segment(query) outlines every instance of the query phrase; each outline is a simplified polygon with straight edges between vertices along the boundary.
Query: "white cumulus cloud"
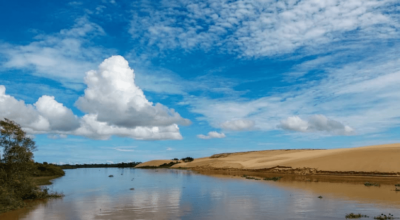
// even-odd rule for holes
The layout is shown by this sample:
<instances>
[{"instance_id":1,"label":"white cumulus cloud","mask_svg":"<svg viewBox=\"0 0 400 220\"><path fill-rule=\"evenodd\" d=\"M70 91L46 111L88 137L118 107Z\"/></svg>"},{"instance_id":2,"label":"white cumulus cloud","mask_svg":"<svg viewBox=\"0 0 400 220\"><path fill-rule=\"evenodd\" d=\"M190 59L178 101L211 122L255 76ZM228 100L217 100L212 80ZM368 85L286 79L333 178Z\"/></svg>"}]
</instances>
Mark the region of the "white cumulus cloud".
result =
<instances>
[{"instance_id":1,"label":"white cumulus cloud","mask_svg":"<svg viewBox=\"0 0 400 220\"><path fill-rule=\"evenodd\" d=\"M346 125L345 125L338 121L331 119L329 119L323 115L313 115L306 121L297 116L291 116L284 120L282 120L279 126L283 129L288 130L303 132L324 132L333 134L338 135L349 135L354 134L354 129Z\"/></svg>"},{"instance_id":2,"label":"white cumulus cloud","mask_svg":"<svg viewBox=\"0 0 400 220\"><path fill-rule=\"evenodd\" d=\"M206 135L201 134L197 135L198 138L203 139L207 139L220 138L224 138L226 137L224 133L219 133L215 131L212 131L210 132Z\"/></svg>"},{"instance_id":3,"label":"white cumulus cloud","mask_svg":"<svg viewBox=\"0 0 400 220\"><path fill-rule=\"evenodd\" d=\"M2 85L0 85L0 118L7 118L15 121L23 126L29 133L42 133L50 131L57 132L76 129L79 125L77 117L72 114L72 111L56 101L53 97L47 96L43 96L33 105L25 104L23 100L18 100L11 96L5 94L6 88Z\"/></svg>"},{"instance_id":4,"label":"white cumulus cloud","mask_svg":"<svg viewBox=\"0 0 400 220\"><path fill-rule=\"evenodd\" d=\"M116 136L133 138L140 140L151 140L182 139L178 125L189 125L191 122L187 119L182 118L177 112L159 103L155 104L148 101L144 95L142 90L135 85L133 70L129 68L128 62L122 56L113 56L102 63L97 71L89 71L85 79L88 87L83 96L79 98L76 104L86 114L79 118L69 109L62 104L56 101L54 97L45 95L39 98L37 102L31 105L6 94L6 87L0 84L0 119L7 118L20 124L29 134L48 133L50 138L64 138L68 135L78 135L96 139L107 139L114 135Z\"/></svg>"},{"instance_id":5,"label":"white cumulus cloud","mask_svg":"<svg viewBox=\"0 0 400 220\"><path fill-rule=\"evenodd\" d=\"M179 140L183 138L182 137L179 131L179 127L175 124L168 126L161 126L159 127L155 126L151 127L139 126L132 128L121 127L107 124L106 122L102 122L98 121L96 115L89 114L82 117L81 122L81 127L74 131L73 130L73 134L78 135L85 136L94 139L99 139L104 140L109 139L112 135L123 137L127 137L136 139L141 140L156 140L175 139Z\"/></svg>"},{"instance_id":6,"label":"white cumulus cloud","mask_svg":"<svg viewBox=\"0 0 400 220\"><path fill-rule=\"evenodd\" d=\"M164 105L157 103L155 105L147 100L142 90L135 85L134 78L135 76L133 71L129 66L127 61L122 56L112 56L101 63L97 71L92 70L88 72L85 78L85 82L88 86L85 92L84 96L80 97L76 103L79 109L87 113L96 115L97 120L113 125L130 128L141 126L169 126L174 124L189 125L191 122L187 119L182 118L179 114L172 109L169 109Z\"/></svg>"},{"instance_id":7,"label":"white cumulus cloud","mask_svg":"<svg viewBox=\"0 0 400 220\"><path fill-rule=\"evenodd\" d=\"M48 120L51 130L67 131L76 129L80 126L77 116L74 115L73 112L62 104L57 102L53 96L44 95L38 99L38 100L34 105L39 114Z\"/></svg>"}]
</instances>

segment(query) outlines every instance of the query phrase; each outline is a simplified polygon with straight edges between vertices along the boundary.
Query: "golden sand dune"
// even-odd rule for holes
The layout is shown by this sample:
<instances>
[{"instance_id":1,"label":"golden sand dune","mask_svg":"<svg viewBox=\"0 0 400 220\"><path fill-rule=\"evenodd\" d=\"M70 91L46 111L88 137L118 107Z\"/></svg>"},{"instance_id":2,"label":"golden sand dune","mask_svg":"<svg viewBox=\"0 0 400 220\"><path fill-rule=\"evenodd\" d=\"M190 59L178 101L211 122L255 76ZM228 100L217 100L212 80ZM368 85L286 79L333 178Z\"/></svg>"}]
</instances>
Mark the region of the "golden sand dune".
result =
<instances>
[{"instance_id":1,"label":"golden sand dune","mask_svg":"<svg viewBox=\"0 0 400 220\"><path fill-rule=\"evenodd\" d=\"M136 166L136 167L141 168L139 167L150 166L159 166L165 163L169 163L173 160L153 160L151 161L147 161L149 162L142 163Z\"/></svg>"},{"instance_id":2,"label":"golden sand dune","mask_svg":"<svg viewBox=\"0 0 400 220\"><path fill-rule=\"evenodd\" d=\"M400 143L392 144L353 148L321 150L271 150L214 155L210 157L196 159L192 162L186 163L180 163L173 166L175 168L179 167L188 168L207 168L211 169L216 168L221 168L251 169L272 169L279 170L303 168L313 168L319 171L338 172L362 172L383 173L400 172ZM164 160L161 162L151 161L141 164L141 166L150 166L150 164L168 163L171 160Z\"/></svg>"}]
</instances>

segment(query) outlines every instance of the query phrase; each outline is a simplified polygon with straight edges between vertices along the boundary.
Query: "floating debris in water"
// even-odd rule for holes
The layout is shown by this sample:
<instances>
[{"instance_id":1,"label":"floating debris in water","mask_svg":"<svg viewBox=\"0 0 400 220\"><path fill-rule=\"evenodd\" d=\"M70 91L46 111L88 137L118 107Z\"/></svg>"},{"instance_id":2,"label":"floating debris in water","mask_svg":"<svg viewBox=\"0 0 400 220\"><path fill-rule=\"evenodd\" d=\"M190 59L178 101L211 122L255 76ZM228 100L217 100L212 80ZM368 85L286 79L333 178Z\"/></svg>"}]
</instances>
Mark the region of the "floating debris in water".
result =
<instances>
[{"instance_id":1,"label":"floating debris in water","mask_svg":"<svg viewBox=\"0 0 400 220\"><path fill-rule=\"evenodd\" d=\"M109 177L115 177L113 175L109 175Z\"/></svg>"},{"instance_id":2,"label":"floating debris in water","mask_svg":"<svg viewBox=\"0 0 400 220\"><path fill-rule=\"evenodd\" d=\"M134 190L134 188L130 188L130 190Z\"/></svg>"},{"instance_id":3,"label":"floating debris in water","mask_svg":"<svg viewBox=\"0 0 400 220\"><path fill-rule=\"evenodd\" d=\"M364 185L367 186L379 186L381 185L377 183L365 182Z\"/></svg>"},{"instance_id":4,"label":"floating debris in water","mask_svg":"<svg viewBox=\"0 0 400 220\"><path fill-rule=\"evenodd\" d=\"M374 217L374 219L383 220L400 219L399 218L395 218L390 212L388 215L386 215L382 213L381 215Z\"/></svg>"},{"instance_id":5,"label":"floating debris in water","mask_svg":"<svg viewBox=\"0 0 400 220\"><path fill-rule=\"evenodd\" d=\"M317 198L321 199L324 197L320 196Z\"/></svg>"},{"instance_id":6,"label":"floating debris in water","mask_svg":"<svg viewBox=\"0 0 400 220\"><path fill-rule=\"evenodd\" d=\"M281 179L283 177L273 177L271 178L265 178L262 180L271 181L277 181Z\"/></svg>"}]
</instances>

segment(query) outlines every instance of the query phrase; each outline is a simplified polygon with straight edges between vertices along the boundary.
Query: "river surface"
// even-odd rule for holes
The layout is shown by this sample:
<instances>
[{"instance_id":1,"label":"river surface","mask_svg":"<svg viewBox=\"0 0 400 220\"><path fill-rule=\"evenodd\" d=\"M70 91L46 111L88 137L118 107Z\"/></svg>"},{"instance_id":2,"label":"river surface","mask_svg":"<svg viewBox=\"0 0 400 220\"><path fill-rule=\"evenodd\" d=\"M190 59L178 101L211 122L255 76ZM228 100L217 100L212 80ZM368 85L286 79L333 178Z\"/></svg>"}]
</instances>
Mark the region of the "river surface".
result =
<instances>
[{"instance_id":1,"label":"river surface","mask_svg":"<svg viewBox=\"0 0 400 220\"><path fill-rule=\"evenodd\" d=\"M386 214L391 213L396 217L400 217L400 192L394 191L394 185L389 184L378 187L367 187L360 183L318 182L310 180L303 181L285 180L285 177L278 181L251 180L236 176L212 175L203 175L187 170L165 169L151 169L84 168L80 169L66 170L66 176L54 180L52 185L48 186L51 190L64 193L65 197L58 199L53 199L34 203L29 207L0 215L0 220L48 220L55 219L59 220L122 219L245 219L345 219L345 215L352 212L368 215L370 219L382 213Z\"/></svg>"}]
</instances>

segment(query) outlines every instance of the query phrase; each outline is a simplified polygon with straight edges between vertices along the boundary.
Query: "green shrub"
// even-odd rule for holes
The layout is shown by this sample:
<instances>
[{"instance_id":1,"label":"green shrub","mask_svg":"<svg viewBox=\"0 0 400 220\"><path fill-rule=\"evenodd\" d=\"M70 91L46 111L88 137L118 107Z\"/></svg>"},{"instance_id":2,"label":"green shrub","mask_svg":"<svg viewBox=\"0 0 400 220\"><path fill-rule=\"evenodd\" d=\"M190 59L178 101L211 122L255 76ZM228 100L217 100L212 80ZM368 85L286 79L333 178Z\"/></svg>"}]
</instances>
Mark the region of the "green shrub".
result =
<instances>
[{"instance_id":1,"label":"green shrub","mask_svg":"<svg viewBox=\"0 0 400 220\"><path fill-rule=\"evenodd\" d=\"M194 159L191 157L188 157L180 159L184 162L192 162Z\"/></svg>"},{"instance_id":2,"label":"green shrub","mask_svg":"<svg viewBox=\"0 0 400 220\"><path fill-rule=\"evenodd\" d=\"M351 214L347 214L346 217L345 215L346 219L350 219L363 218L368 218L368 216L360 214L349 213Z\"/></svg>"},{"instance_id":3,"label":"green shrub","mask_svg":"<svg viewBox=\"0 0 400 220\"><path fill-rule=\"evenodd\" d=\"M281 179L283 177L275 177L267 178L267 177L262 180L271 181L277 181Z\"/></svg>"},{"instance_id":4,"label":"green shrub","mask_svg":"<svg viewBox=\"0 0 400 220\"><path fill-rule=\"evenodd\" d=\"M376 183L369 182L365 182L364 185L367 186L380 186L380 184Z\"/></svg>"},{"instance_id":5,"label":"green shrub","mask_svg":"<svg viewBox=\"0 0 400 220\"><path fill-rule=\"evenodd\" d=\"M374 217L374 219L383 220L385 220L398 219L396 218L391 214L389 213L388 215L382 214L378 216Z\"/></svg>"}]
</instances>

